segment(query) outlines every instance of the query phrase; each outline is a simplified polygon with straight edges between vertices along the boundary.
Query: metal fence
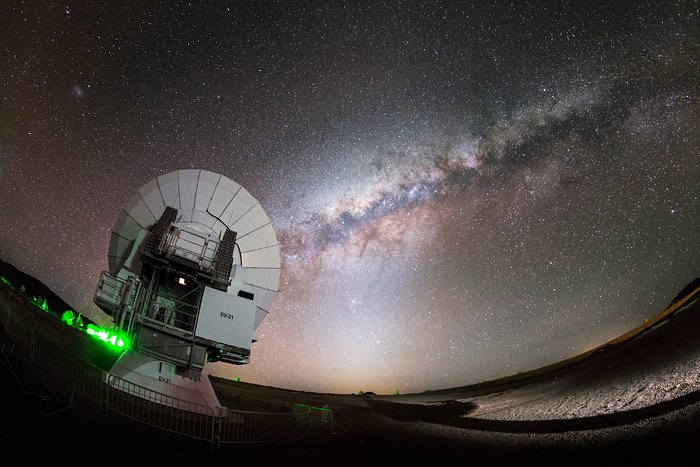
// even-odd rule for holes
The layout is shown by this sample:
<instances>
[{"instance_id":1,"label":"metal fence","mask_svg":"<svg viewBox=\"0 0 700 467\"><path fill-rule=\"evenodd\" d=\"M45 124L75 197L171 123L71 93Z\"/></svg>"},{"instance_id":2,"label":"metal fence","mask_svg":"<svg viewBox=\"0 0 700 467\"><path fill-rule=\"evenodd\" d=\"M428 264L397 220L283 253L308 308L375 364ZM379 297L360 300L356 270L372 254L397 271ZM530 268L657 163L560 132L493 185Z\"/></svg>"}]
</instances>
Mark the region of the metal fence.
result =
<instances>
[{"instance_id":1,"label":"metal fence","mask_svg":"<svg viewBox=\"0 0 700 467\"><path fill-rule=\"evenodd\" d=\"M77 358L66 354L64 349L32 331L29 335L10 336L20 349L24 349L32 363L40 373L45 375L55 391L62 397L74 401L80 396L94 403L105 416L111 412L121 415L156 428L191 438L210 442L213 448L223 444L291 441L300 438L309 433L313 426L326 426L323 422L315 423L325 418L316 414L331 411L297 404L288 412L257 412L226 409L225 415L215 414L211 408L156 392L113 375ZM16 336L22 341L17 343Z\"/></svg>"},{"instance_id":2,"label":"metal fence","mask_svg":"<svg viewBox=\"0 0 700 467\"><path fill-rule=\"evenodd\" d=\"M326 407L315 407L297 403L294 406L294 411L295 417L303 417L304 423L311 427L321 427L330 431L330 433L334 433L333 414L332 410Z\"/></svg>"},{"instance_id":3,"label":"metal fence","mask_svg":"<svg viewBox=\"0 0 700 467\"><path fill-rule=\"evenodd\" d=\"M79 394L97 403L101 402L104 395L104 371L88 363L75 358L67 357L59 347L32 331L29 338L28 355L30 360L41 373L49 376L53 389L63 396L71 397L75 394Z\"/></svg>"},{"instance_id":4,"label":"metal fence","mask_svg":"<svg viewBox=\"0 0 700 467\"><path fill-rule=\"evenodd\" d=\"M106 380L106 389L103 393L102 408L107 412L111 411L160 429L197 439L209 441L214 441L216 419L211 408L205 406L174 398L135 384L105 372Z\"/></svg>"},{"instance_id":5,"label":"metal fence","mask_svg":"<svg viewBox=\"0 0 700 467\"><path fill-rule=\"evenodd\" d=\"M220 418L220 433L219 442L223 444L232 443L240 443L286 441L295 439L307 433L310 426L304 427L297 427L294 414L281 412L276 413L270 412L234 411L229 410L226 416Z\"/></svg>"}]
</instances>

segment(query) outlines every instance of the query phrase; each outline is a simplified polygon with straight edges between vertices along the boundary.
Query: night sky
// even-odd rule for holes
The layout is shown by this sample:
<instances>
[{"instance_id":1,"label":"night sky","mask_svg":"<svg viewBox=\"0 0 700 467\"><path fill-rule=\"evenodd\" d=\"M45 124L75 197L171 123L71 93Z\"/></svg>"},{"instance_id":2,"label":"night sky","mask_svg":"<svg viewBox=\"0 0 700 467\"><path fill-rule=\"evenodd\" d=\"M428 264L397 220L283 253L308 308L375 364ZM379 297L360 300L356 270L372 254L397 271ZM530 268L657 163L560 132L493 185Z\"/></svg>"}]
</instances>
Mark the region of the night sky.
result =
<instances>
[{"instance_id":1,"label":"night sky","mask_svg":"<svg viewBox=\"0 0 700 467\"><path fill-rule=\"evenodd\" d=\"M218 364L211 373L267 385L325 392L413 392L463 385L532 369L583 352L631 329L662 310L687 283L700 275L700 24L697 2L279 2L90 2L8 2L0 5L0 257L43 281L75 308L104 325L111 322L91 301L99 275L106 268L110 230L123 203L146 181L173 170L195 168L221 173L244 186L265 208L276 228L283 255L282 289L253 346L251 363L244 368Z\"/></svg>"}]
</instances>

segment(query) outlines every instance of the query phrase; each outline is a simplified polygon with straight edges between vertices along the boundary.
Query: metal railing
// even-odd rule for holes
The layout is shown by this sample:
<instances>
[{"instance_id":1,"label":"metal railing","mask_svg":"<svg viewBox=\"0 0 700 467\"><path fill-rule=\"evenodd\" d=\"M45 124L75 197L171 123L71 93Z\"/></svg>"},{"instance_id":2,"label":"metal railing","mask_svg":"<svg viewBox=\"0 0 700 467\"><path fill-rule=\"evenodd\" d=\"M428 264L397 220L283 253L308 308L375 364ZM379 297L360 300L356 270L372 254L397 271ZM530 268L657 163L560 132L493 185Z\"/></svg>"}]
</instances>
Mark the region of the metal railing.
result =
<instances>
[{"instance_id":1,"label":"metal railing","mask_svg":"<svg viewBox=\"0 0 700 467\"><path fill-rule=\"evenodd\" d=\"M122 294L125 282L124 280L111 275L105 271L102 271L94 296L94 299L100 304L108 307L114 312L120 304L122 300Z\"/></svg>"},{"instance_id":2,"label":"metal railing","mask_svg":"<svg viewBox=\"0 0 700 467\"><path fill-rule=\"evenodd\" d=\"M330 433L334 434L333 413L331 409L326 407L315 407L297 403L294 406L295 415L304 416L308 421L309 427L321 427L327 429Z\"/></svg>"},{"instance_id":3,"label":"metal railing","mask_svg":"<svg viewBox=\"0 0 700 467\"><path fill-rule=\"evenodd\" d=\"M126 329L127 333L131 331L132 321L132 316L136 315L145 317L153 324L167 328L175 328L192 334L198 313L198 307L183 300L199 289L193 289L182 297L177 298L160 294L151 293L147 307L143 309L140 294L144 294L143 289L139 289L139 284L113 276L108 271L102 271L94 297L95 302L110 309L118 322L120 329Z\"/></svg>"},{"instance_id":4,"label":"metal railing","mask_svg":"<svg viewBox=\"0 0 700 467\"><path fill-rule=\"evenodd\" d=\"M327 415L318 415L329 411L332 428L332 412L328 409L319 409L296 403L290 412L260 412L225 409L222 414L217 414L209 407L163 394L138 385L106 372L76 357L67 355L61 347L32 331L29 335L18 336L23 342L17 344L20 348L24 348L31 362L49 381L56 393L74 403L81 396L96 405L105 416L112 412L162 430L211 443L212 449L223 444L291 441L307 435L314 426L327 426Z\"/></svg>"},{"instance_id":5,"label":"metal railing","mask_svg":"<svg viewBox=\"0 0 700 467\"><path fill-rule=\"evenodd\" d=\"M198 310L197 306L166 296L154 294L147 315L148 317L165 325L174 327L183 331L194 332L194 324L197 318Z\"/></svg>"},{"instance_id":6,"label":"metal railing","mask_svg":"<svg viewBox=\"0 0 700 467\"><path fill-rule=\"evenodd\" d=\"M33 332L31 332L28 356L31 362L43 373L48 375L55 390L61 394L72 398L74 394L78 393L95 402L99 403L103 396L103 380L104 371L88 363L75 358L68 358L59 347Z\"/></svg>"},{"instance_id":7,"label":"metal railing","mask_svg":"<svg viewBox=\"0 0 700 467\"><path fill-rule=\"evenodd\" d=\"M233 410L229 410L226 416L221 418L219 442L223 444L228 443L240 443L286 441L294 439L298 433L294 421L295 417L293 413L285 412L260 412Z\"/></svg>"},{"instance_id":8,"label":"metal railing","mask_svg":"<svg viewBox=\"0 0 700 467\"><path fill-rule=\"evenodd\" d=\"M206 236L189 231L180 229L172 226L163 238L159 247L160 252L177 256L187 259L194 262L202 269L209 272L215 269L214 263L215 255L219 245L218 240L211 239Z\"/></svg>"},{"instance_id":9,"label":"metal railing","mask_svg":"<svg viewBox=\"0 0 700 467\"><path fill-rule=\"evenodd\" d=\"M216 420L212 408L169 396L135 384L105 372L106 385L101 406L107 411L112 411L138 421L163 430L184 435L193 438L208 441L213 441L215 432Z\"/></svg>"}]
</instances>

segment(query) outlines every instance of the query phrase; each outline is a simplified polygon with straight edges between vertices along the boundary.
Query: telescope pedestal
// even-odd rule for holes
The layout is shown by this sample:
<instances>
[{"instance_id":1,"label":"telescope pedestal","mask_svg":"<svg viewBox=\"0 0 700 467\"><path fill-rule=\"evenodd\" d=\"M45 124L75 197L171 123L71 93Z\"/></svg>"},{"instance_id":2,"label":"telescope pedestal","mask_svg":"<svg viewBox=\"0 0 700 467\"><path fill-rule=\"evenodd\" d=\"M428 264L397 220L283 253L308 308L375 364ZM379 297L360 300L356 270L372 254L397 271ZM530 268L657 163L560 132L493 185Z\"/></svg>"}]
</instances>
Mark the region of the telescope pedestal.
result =
<instances>
[{"instance_id":1,"label":"telescope pedestal","mask_svg":"<svg viewBox=\"0 0 700 467\"><path fill-rule=\"evenodd\" d=\"M210 409L212 414L226 416L226 408L221 405L208 377L205 372L201 372L198 380L180 373L175 365L133 350L124 353L111 368L110 374L137 386L126 385L115 379L109 380L111 386L115 388L164 405L175 407L194 412L207 413Z\"/></svg>"}]
</instances>

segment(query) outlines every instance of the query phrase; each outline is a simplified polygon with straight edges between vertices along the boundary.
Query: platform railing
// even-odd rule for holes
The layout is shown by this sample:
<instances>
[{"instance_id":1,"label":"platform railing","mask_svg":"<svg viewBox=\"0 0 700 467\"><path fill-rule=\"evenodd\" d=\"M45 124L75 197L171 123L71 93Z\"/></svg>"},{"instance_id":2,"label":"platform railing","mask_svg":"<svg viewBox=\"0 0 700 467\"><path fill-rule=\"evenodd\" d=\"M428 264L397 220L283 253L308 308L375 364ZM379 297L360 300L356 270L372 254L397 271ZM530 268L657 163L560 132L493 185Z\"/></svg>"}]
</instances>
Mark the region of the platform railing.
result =
<instances>
[{"instance_id":1,"label":"platform railing","mask_svg":"<svg viewBox=\"0 0 700 467\"><path fill-rule=\"evenodd\" d=\"M94 296L96 301L101 305L105 306L113 312L118 308L122 300L122 294L125 282L124 280L111 275L105 271L102 271Z\"/></svg>"},{"instance_id":2,"label":"platform railing","mask_svg":"<svg viewBox=\"0 0 700 467\"><path fill-rule=\"evenodd\" d=\"M219 242L204 235L197 234L189 231L171 227L166 236L164 236L159 247L159 251L163 254L168 254L177 256L195 262L202 269L209 272L215 270L214 261Z\"/></svg>"},{"instance_id":3,"label":"platform railing","mask_svg":"<svg viewBox=\"0 0 700 467\"><path fill-rule=\"evenodd\" d=\"M183 301L159 295L154 294L148 314L148 317L165 325L174 327L181 330L189 332L193 332L194 324L196 321L198 310L196 306Z\"/></svg>"}]
</instances>

